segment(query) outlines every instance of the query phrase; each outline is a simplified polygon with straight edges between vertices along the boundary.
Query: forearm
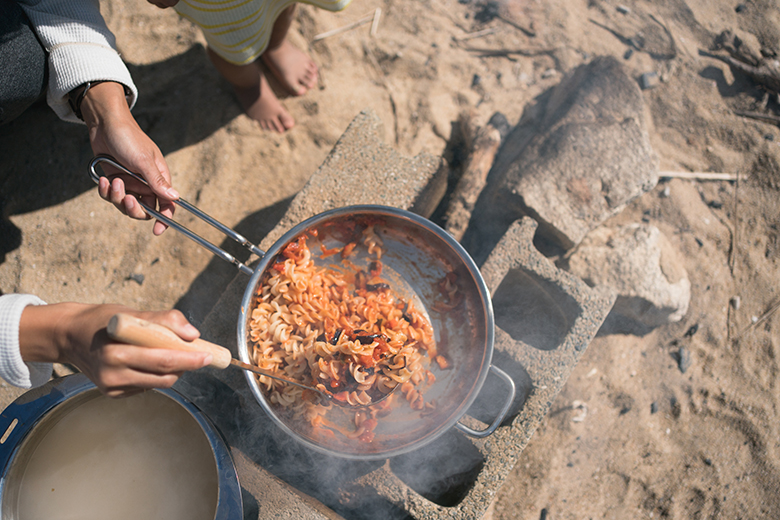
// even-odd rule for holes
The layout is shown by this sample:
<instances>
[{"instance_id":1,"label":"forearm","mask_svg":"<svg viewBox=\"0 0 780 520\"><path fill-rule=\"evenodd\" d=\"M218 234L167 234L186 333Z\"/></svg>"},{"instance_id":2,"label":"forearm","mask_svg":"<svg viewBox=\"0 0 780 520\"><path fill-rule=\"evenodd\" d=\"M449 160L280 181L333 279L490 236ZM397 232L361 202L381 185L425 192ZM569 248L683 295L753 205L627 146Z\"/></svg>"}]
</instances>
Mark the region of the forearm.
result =
<instances>
[{"instance_id":1,"label":"forearm","mask_svg":"<svg viewBox=\"0 0 780 520\"><path fill-rule=\"evenodd\" d=\"M51 363L56 362L72 364L88 377L104 394L114 397L130 395L144 388L167 388L174 384L182 372L201 368L211 363L211 355L205 353L151 348L112 341L106 328L112 316L121 311L166 327L186 341L192 341L200 335L180 311L140 312L115 304L94 305L75 303L46 304L32 295L0 295L0 375L13 385L27 388L44 384L51 377Z\"/></svg>"},{"instance_id":2,"label":"forearm","mask_svg":"<svg viewBox=\"0 0 780 520\"><path fill-rule=\"evenodd\" d=\"M59 1L42 0L37 2L20 2L49 56L49 83L47 97L48 103L61 118L70 121L78 121L67 102L68 93L88 81L99 80L115 81L128 87L130 94L130 107L134 105L137 94L137 90L127 69L116 49L115 37L108 29L100 13L98 2L89 0L63 2Z\"/></svg>"},{"instance_id":3,"label":"forearm","mask_svg":"<svg viewBox=\"0 0 780 520\"><path fill-rule=\"evenodd\" d=\"M25 362L58 362L72 364L88 377L105 394L114 397L129 395L145 388L167 388L174 384L182 372L201 368L211 363L211 356L203 352L190 352L155 348L115 342L109 336L106 328L112 316L121 311L166 327L186 341L190 341L198 337L199 333L179 311L149 312L136 311L120 305L111 304L89 305L74 303L52 305L25 309L19 324L19 350Z\"/></svg>"},{"instance_id":4,"label":"forearm","mask_svg":"<svg viewBox=\"0 0 780 520\"><path fill-rule=\"evenodd\" d=\"M95 134L112 125L130 125L135 131L142 132L132 115L126 98L124 86L116 82L102 82L90 87L79 106L83 119L89 129L91 141L95 139Z\"/></svg>"},{"instance_id":5,"label":"forearm","mask_svg":"<svg viewBox=\"0 0 780 520\"><path fill-rule=\"evenodd\" d=\"M114 82L102 82L90 87L84 96L77 96L75 103L80 110L89 130L91 146L96 155L110 155L127 169L140 175L146 183L126 177L111 180L100 178L98 190L101 197L111 202L124 213L140 220L148 217L136 201L141 200L151 207L159 206L159 211L171 219L174 209L173 201L179 198L179 194L171 185L171 180L167 165L158 147L142 130L131 114L124 96L122 85ZM164 231L165 225L157 221L152 232L158 235ZM126 194L133 193L135 197Z\"/></svg>"},{"instance_id":6,"label":"forearm","mask_svg":"<svg viewBox=\"0 0 780 520\"><path fill-rule=\"evenodd\" d=\"M68 325L75 323L77 314L90 306L76 303L61 303L52 305L38 306L28 306L22 314L19 324L19 347L22 358L25 362L44 362L48 363L61 362L69 362L67 353L70 340Z\"/></svg>"}]
</instances>

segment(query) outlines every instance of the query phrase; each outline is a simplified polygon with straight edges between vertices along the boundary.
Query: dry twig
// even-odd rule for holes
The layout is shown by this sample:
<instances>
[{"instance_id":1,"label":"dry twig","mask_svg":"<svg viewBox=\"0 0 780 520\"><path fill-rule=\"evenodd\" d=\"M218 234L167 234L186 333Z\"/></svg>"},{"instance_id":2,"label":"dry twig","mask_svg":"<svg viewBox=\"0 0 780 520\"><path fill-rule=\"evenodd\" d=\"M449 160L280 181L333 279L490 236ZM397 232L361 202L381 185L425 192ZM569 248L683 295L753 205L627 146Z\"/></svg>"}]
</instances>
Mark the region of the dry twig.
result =
<instances>
[{"instance_id":1,"label":"dry twig","mask_svg":"<svg viewBox=\"0 0 780 520\"><path fill-rule=\"evenodd\" d=\"M467 41L473 39L496 33L496 28L487 28L489 29L484 29L476 32L468 33L462 36L453 36L453 39L457 42Z\"/></svg>"},{"instance_id":2,"label":"dry twig","mask_svg":"<svg viewBox=\"0 0 780 520\"><path fill-rule=\"evenodd\" d=\"M466 142L469 150L469 155L463 166L463 172L457 184L446 214L446 224L445 229L458 241L462 239L466 231L478 198L486 184L487 177L504 136L500 127L508 126L506 119L502 114L496 113L484 127L480 128L476 125L473 114L465 114L461 119L461 124Z\"/></svg>"},{"instance_id":3,"label":"dry twig","mask_svg":"<svg viewBox=\"0 0 780 520\"><path fill-rule=\"evenodd\" d=\"M671 53L663 57L663 59L674 59L677 55L677 50L675 41L673 36L670 30L661 21L657 19L654 15L650 14L650 18L662 28L666 34L669 40L671 48Z\"/></svg>"},{"instance_id":4,"label":"dry twig","mask_svg":"<svg viewBox=\"0 0 780 520\"><path fill-rule=\"evenodd\" d=\"M749 331L765 321L775 313L780 307L780 300L778 300L760 317L754 322L743 330L735 339L737 340L741 338L745 334Z\"/></svg>"},{"instance_id":5,"label":"dry twig","mask_svg":"<svg viewBox=\"0 0 780 520\"><path fill-rule=\"evenodd\" d=\"M381 16L381 8L376 8L372 22L372 25L370 31L370 36L375 36L377 32L379 23Z\"/></svg>"},{"instance_id":6,"label":"dry twig","mask_svg":"<svg viewBox=\"0 0 780 520\"><path fill-rule=\"evenodd\" d=\"M321 40L325 38L339 34L353 29L372 22L371 35L373 36L376 32L376 27L378 26L378 22L381 15L381 8L377 8L373 13L350 24L315 36L311 41L314 42Z\"/></svg>"},{"instance_id":7,"label":"dry twig","mask_svg":"<svg viewBox=\"0 0 780 520\"><path fill-rule=\"evenodd\" d=\"M531 37L535 37L536 33L531 29L522 26L518 24L512 20L505 17L499 14L497 17L502 21L521 31L527 36Z\"/></svg>"},{"instance_id":8,"label":"dry twig","mask_svg":"<svg viewBox=\"0 0 780 520\"><path fill-rule=\"evenodd\" d=\"M723 56L705 51L699 50L700 55L720 60L734 69L738 70L747 75L757 83L774 92L780 94L780 71L772 67L764 62L760 62L758 67L730 56Z\"/></svg>"},{"instance_id":9,"label":"dry twig","mask_svg":"<svg viewBox=\"0 0 780 520\"><path fill-rule=\"evenodd\" d=\"M732 235L732 242L731 249L729 253L729 265L730 271L733 277L737 253L739 235L738 232L739 229L738 224L739 198L739 187L740 183L738 177L735 185L734 204L734 229Z\"/></svg>"},{"instance_id":10,"label":"dry twig","mask_svg":"<svg viewBox=\"0 0 780 520\"><path fill-rule=\"evenodd\" d=\"M772 114L768 114L755 112L743 111L734 111L734 114L739 116L757 120L773 124L780 126L780 117Z\"/></svg>"},{"instance_id":11,"label":"dry twig","mask_svg":"<svg viewBox=\"0 0 780 520\"><path fill-rule=\"evenodd\" d=\"M463 49L469 52L479 53L479 57L509 57L514 54L526 57L532 57L544 55L551 55L559 48L536 50L514 49L484 49L465 46Z\"/></svg>"},{"instance_id":12,"label":"dry twig","mask_svg":"<svg viewBox=\"0 0 780 520\"><path fill-rule=\"evenodd\" d=\"M666 178L676 178L696 180L708 180L731 181L737 181L739 177L739 174L723 173L697 172L677 172L663 171L659 173L659 177Z\"/></svg>"}]
</instances>

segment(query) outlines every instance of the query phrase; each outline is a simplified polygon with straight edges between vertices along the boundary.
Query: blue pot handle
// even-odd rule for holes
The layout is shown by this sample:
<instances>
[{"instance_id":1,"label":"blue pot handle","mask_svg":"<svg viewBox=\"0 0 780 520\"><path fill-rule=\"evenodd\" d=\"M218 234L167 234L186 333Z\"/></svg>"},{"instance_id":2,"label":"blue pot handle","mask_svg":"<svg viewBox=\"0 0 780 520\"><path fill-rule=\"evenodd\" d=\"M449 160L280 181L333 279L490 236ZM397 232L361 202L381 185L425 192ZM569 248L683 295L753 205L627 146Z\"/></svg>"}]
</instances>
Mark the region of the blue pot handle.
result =
<instances>
[{"instance_id":1,"label":"blue pot handle","mask_svg":"<svg viewBox=\"0 0 780 520\"><path fill-rule=\"evenodd\" d=\"M0 474L5 475L8 464L19 447L23 439L37 423L41 417L68 397L81 392L86 388L95 386L82 374L77 374L65 378L55 379L40 387L31 389L19 397L0 413Z\"/></svg>"}]
</instances>

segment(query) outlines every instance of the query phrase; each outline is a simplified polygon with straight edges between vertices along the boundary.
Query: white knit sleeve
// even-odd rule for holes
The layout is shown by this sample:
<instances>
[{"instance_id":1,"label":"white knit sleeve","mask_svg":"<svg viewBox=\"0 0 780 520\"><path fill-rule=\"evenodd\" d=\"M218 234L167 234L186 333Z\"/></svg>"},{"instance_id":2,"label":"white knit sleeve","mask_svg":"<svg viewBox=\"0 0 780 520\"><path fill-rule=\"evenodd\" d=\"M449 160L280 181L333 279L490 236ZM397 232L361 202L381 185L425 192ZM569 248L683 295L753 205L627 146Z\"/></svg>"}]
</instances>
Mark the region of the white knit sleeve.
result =
<instances>
[{"instance_id":1,"label":"white knit sleeve","mask_svg":"<svg viewBox=\"0 0 780 520\"><path fill-rule=\"evenodd\" d=\"M116 49L115 37L109 30L100 12L98 0L22 0L20 3L48 54L49 79L47 93L47 102L60 118L67 121L80 122L68 104L67 95L73 89L89 81L106 80L118 82L128 87L131 93L129 101L131 109L135 103L138 93L128 70Z\"/></svg>"},{"instance_id":2,"label":"white knit sleeve","mask_svg":"<svg viewBox=\"0 0 780 520\"><path fill-rule=\"evenodd\" d=\"M28 305L46 305L42 300L32 295L16 294L0 295L0 376L14 386L28 388L44 385L52 376L52 365L48 363L26 363L22 360L19 343L19 324L23 310Z\"/></svg>"}]
</instances>

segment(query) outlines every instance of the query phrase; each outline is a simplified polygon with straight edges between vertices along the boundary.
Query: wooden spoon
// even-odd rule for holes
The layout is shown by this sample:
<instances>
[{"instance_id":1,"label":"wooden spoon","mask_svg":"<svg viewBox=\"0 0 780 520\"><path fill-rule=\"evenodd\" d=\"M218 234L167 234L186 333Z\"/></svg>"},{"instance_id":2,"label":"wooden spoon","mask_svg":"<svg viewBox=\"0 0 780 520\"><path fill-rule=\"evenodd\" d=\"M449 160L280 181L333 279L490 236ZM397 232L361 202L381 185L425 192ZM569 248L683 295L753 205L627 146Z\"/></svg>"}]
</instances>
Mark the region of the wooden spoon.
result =
<instances>
[{"instance_id":1,"label":"wooden spoon","mask_svg":"<svg viewBox=\"0 0 780 520\"><path fill-rule=\"evenodd\" d=\"M373 401L367 405L352 405L335 397L330 393L289 378L272 373L253 365L248 364L233 358L231 352L226 348L199 338L192 341L184 340L171 330L161 325L155 324L125 313L119 313L111 317L107 326L107 332L112 339L125 343L146 347L168 349L193 352L207 352L214 356L210 366L220 369L224 369L231 365L309 390L314 391L341 406L352 407L370 406L383 400L393 392L398 386L381 398Z\"/></svg>"}]
</instances>

